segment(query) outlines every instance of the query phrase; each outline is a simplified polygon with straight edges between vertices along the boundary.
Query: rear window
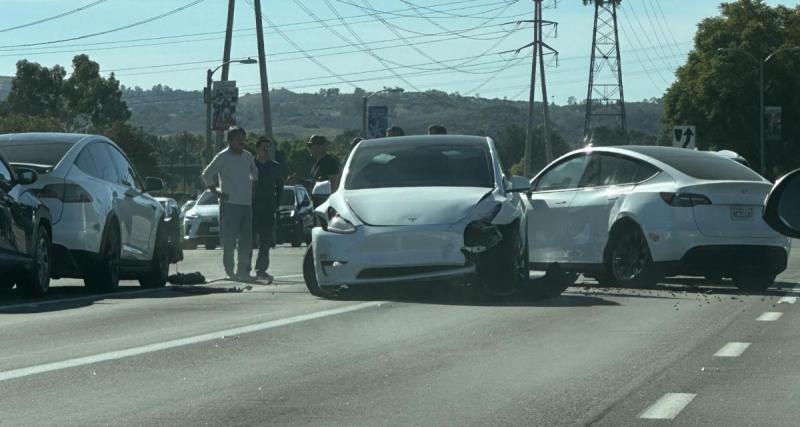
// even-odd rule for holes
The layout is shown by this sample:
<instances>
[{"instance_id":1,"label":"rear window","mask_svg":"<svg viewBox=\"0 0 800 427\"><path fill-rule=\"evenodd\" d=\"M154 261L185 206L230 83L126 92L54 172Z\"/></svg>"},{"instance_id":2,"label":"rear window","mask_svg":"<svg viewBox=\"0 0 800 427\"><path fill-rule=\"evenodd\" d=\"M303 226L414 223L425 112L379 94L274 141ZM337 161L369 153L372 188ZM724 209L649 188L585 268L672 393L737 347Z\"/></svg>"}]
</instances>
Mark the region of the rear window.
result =
<instances>
[{"instance_id":1,"label":"rear window","mask_svg":"<svg viewBox=\"0 0 800 427\"><path fill-rule=\"evenodd\" d=\"M762 177L747 167L734 161L715 154L706 153L690 152L690 155L677 155L673 154L669 155L657 156L656 158L672 167L689 176L698 179L709 180L754 181L761 181Z\"/></svg>"},{"instance_id":2,"label":"rear window","mask_svg":"<svg viewBox=\"0 0 800 427\"><path fill-rule=\"evenodd\" d=\"M28 141L19 141L0 145L0 150L3 154L9 163L16 163L33 164L47 166L51 167L56 166L73 145L72 143L56 142Z\"/></svg>"}]
</instances>

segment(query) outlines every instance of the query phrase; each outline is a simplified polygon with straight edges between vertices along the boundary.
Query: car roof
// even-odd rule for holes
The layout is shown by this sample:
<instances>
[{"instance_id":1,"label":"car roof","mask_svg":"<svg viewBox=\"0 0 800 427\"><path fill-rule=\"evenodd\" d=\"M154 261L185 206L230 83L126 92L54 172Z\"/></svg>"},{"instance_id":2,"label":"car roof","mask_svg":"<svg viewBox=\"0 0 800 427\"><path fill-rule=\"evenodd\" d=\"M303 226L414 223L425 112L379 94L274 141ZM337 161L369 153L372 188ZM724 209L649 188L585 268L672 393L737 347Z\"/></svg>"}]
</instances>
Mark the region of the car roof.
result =
<instances>
[{"instance_id":1,"label":"car roof","mask_svg":"<svg viewBox=\"0 0 800 427\"><path fill-rule=\"evenodd\" d=\"M415 145L423 145L433 143L442 143L486 146L488 138L484 136L460 135L413 135L411 136L389 137L363 140L356 147L388 144L395 143L401 143Z\"/></svg>"},{"instance_id":2,"label":"car roof","mask_svg":"<svg viewBox=\"0 0 800 427\"><path fill-rule=\"evenodd\" d=\"M96 135L73 133L45 132L36 132L32 133L18 133L4 134L0 135L0 143L15 141L24 142L28 144L44 144L56 142L73 145L89 137L97 137Z\"/></svg>"}]
</instances>

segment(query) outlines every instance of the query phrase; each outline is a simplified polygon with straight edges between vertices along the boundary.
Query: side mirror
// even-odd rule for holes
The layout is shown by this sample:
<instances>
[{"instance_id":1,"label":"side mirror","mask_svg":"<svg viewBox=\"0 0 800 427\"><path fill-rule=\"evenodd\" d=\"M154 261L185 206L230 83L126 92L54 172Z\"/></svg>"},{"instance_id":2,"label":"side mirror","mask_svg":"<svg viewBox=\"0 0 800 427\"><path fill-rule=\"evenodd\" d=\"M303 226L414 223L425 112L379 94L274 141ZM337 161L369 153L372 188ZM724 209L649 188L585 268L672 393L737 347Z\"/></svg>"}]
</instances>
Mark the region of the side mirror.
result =
<instances>
[{"instance_id":1,"label":"side mirror","mask_svg":"<svg viewBox=\"0 0 800 427\"><path fill-rule=\"evenodd\" d=\"M165 186L163 180L159 178L151 177L147 177L145 185L145 192L154 192L158 191L163 190Z\"/></svg>"},{"instance_id":2,"label":"side mirror","mask_svg":"<svg viewBox=\"0 0 800 427\"><path fill-rule=\"evenodd\" d=\"M331 185L330 181L322 181L316 183L312 191L312 196L323 197L327 197L331 195Z\"/></svg>"},{"instance_id":3,"label":"side mirror","mask_svg":"<svg viewBox=\"0 0 800 427\"><path fill-rule=\"evenodd\" d=\"M516 175L511 177L510 181L506 181L506 191L511 192L522 192L529 191L531 187L529 180L525 177Z\"/></svg>"},{"instance_id":4,"label":"side mirror","mask_svg":"<svg viewBox=\"0 0 800 427\"><path fill-rule=\"evenodd\" d=\"M28 169L19 169L17 171L18 179L18 183L22 185L30 185L35 183L38 179L38 174L34 170Z\"/></svg>"},{"instance_id":5,"label":"side mirror","mask_svg":"<svg viewBox=\"0 0 800 427\"><path fill-rule=\"evenodd\" d=\"M772 228L783 235L794 238L800 238L800 168L780 178L773 187L765 202L763 217L766 223Z\"/></svg>"}]
</instances>

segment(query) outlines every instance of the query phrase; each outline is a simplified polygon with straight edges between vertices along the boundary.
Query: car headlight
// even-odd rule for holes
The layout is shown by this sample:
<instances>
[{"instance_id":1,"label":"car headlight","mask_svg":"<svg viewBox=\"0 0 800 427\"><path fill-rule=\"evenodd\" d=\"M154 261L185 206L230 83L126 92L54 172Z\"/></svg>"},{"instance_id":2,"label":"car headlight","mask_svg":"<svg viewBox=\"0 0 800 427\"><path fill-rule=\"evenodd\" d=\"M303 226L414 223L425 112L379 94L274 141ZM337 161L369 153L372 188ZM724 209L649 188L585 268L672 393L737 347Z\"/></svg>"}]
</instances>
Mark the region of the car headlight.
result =
<instances>
[{"instance_id":1,"label":"car headlight","mask_svg":"<svg viewBox=\"0 0 800 427\"><path fill-rule=\"evenodd\" d=\"M328 212L329 222L328 220L327 231L336 233L345 234L354 233L356 230L354 225L350 222L339 215L333 208L329 208Z\"/></svg>"}]
</instances>

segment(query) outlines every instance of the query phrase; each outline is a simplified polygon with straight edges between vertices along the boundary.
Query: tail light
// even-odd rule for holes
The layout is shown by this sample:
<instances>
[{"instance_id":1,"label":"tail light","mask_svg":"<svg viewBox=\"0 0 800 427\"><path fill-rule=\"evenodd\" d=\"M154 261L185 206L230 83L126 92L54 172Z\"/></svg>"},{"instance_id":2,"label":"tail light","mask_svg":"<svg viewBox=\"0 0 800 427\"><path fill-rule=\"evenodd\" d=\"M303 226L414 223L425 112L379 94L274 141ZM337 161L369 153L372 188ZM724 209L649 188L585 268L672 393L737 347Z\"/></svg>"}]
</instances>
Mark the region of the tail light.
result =
<instances>
[{"instance_id":1,"label":"tail light","mask_svg":"<svg viewBox=\"0 0 800 427\"><path fill-rule=\"evenodd\" d=\"M56 199L64 203L91 203L93 200L92 196L82 187L76 184L50 184L35 192L36 196L42 199L49 198Z\"/></svg>"},{"instance_id":2,"label":"tail light","mask_svg":"<svg viewBox=\"0 0 800 427\"><path fill-rule=\"evenodd\" d=\"M663 200L668 204L675 207L691 207L699 205L711 205L712 203L710 199L704 195L700 194L665 192L661 192L660 195Z\"/></svg>"}]
</instances>

